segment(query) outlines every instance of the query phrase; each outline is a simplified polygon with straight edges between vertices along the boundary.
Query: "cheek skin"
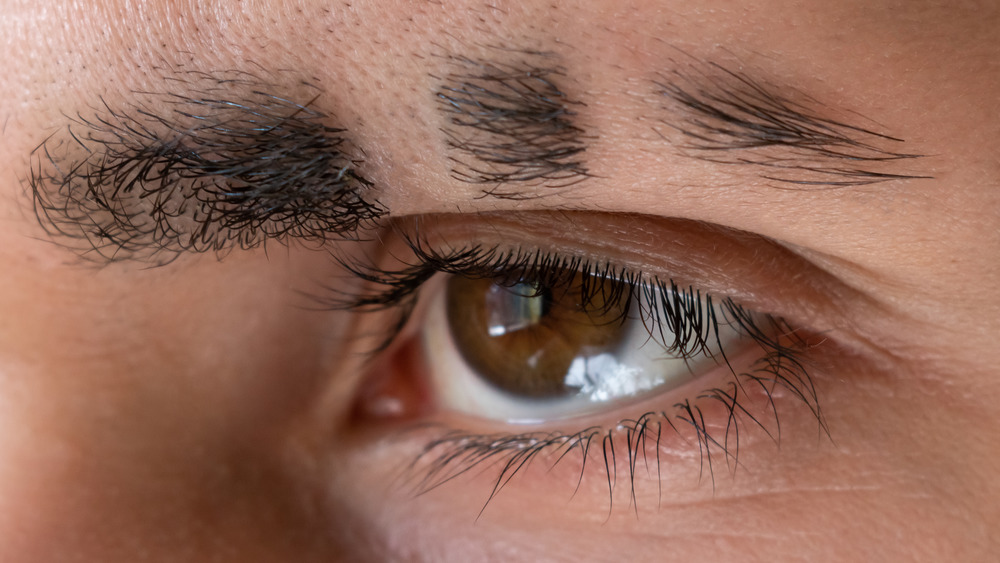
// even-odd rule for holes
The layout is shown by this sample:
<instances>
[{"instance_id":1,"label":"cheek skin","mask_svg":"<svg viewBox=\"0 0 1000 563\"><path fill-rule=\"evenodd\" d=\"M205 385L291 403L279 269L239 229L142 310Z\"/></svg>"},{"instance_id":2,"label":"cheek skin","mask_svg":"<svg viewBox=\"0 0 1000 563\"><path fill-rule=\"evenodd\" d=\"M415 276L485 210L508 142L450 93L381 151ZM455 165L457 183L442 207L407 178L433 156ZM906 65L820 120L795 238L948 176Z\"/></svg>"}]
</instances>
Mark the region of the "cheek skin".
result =
<instances>
[{"instance_id":1,"label":"cheek skin","mask_svg":"<svg viewBox=\"0 0 1000 563\"><path fill-rule=\"evenodd\" d=\"M328 279L330 264L310 252L230 257L223 269L213 256L176 264L178 270L116 271L116 267L73 271L47 267L44 258L60 249L47 245L8 245L6 263L20 264L1 279L0 310L17 323L0 323L0 460L0 554L17 554L16 561L64 561L64 554L81 553L80 560L126 561L145 551L172 560L201 560L211 552L226 560L292 560L328 550L332 542L308 516L299 489L302 469L288 465L286 450L298 419L333 369L328 360L340 356L349 317L309 310L293 289L310 289L303 280ZM233 307L244 309L245 315L232 316Z\"/></svg>"}]
</instances>

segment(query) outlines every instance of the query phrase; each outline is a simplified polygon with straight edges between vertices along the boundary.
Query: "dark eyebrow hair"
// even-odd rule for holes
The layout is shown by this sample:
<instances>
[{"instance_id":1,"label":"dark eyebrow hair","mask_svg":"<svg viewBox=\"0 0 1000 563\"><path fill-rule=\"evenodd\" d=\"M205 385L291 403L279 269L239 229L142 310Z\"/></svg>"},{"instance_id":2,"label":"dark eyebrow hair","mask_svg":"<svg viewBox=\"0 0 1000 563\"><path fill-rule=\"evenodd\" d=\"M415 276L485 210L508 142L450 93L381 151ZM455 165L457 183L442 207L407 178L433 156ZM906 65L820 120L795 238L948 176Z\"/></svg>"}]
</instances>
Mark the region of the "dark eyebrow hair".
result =
<instances>
[{"instance_id":1,"label":"dark eyebrow hair","mask_svg":"<svg viewBox=\"0 0 1000 563\"><path fill-rule=\"evenodd\" d=\"M77 114L66 129L54 134L35 149L27 183L33 199L34 212L43 227L58 242L95 261L142 260L155 264L168 262L185 252L218 252L259 247L271 240L286 242L291 238L322 242L334 236L347 236L387 212L367 195L373 185L356 170L364 155L350 143L345 130L328 125L330 116L312 107L320 90L307 82L297 83L298 102L274 93L281 88L266 80L237 70L216 73L186 72L166 77L164 92L135 92L129 104L118 108L104 102L89 115Z\"/></svg>"},{"instance_id":2,"label":"dark eyebrow hair","mask_svg":"<svg viewBox=\"0 0 1000 563\"><path fill-rule=\"evenodd\" d=\"M789 90L776 88L715 63L693 63L661 75L653 84L658 95L668 101L664 123L682 135L682 139L675 142L684 155L719 164L752 165L765 180L800 186L850 187L903 179L930 178L930 176L888 171L890 164L919 158L923 155L897 151L903 140L875 130L873 126L861 126L844 119L825 116L830 110L804 94L795 91L795 99L786 94ZM864 120L859 114L852 118Z\"/></svg>"},{"instance_id":3,"label":"dark eyebrow hair","mask_svg":"<svg viewBox=\"0 0 1000 563\"><path fill-rule=\"evenodd\" d=\"M497 198L520 199L538 196L526 194L525 187L565 187L587 178L589 173L582 160L584 151L583 130L576 122L576 112L571 108L584 105L568 97L558 83L565 75L565 70L559 66L553 53L504 49L497 48L498 61L451 55L446 57L449 69L435 93L447 124L443 129L448 147L457 153L451 156L453 177L464 182L484 185L484 193Z\"/></svg>"}]
</instances>

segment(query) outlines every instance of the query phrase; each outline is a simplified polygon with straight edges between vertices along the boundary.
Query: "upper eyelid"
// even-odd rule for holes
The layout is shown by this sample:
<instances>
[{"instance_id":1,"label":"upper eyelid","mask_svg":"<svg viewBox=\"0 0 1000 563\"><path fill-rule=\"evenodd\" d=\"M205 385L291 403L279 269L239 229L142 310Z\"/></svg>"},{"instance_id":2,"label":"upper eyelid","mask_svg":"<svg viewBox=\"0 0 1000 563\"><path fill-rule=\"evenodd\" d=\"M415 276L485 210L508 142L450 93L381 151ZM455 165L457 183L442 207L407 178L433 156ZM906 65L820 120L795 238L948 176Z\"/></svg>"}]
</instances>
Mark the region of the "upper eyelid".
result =
<instances>
[{"instance_id":1,"label":"upper eyelid","mask_svg":"<svg viewBox=\"0 0 1000 563\"><path fill-rule=\"evenodd\" d=\"M869 298L803 257L769 238L720 226L683 219L668 219L651 216L581 212L527 211L484 213L469 216L457 215L414 216L393 219L380 237L387 249L386 255L407 265L414 244L423 246L429 253L481 247L559 255L580 265L587 262L675 281L682 286L693 285L717 296L733 297L758 311L778 314L799 325L823 329L849 325L848 319L858 311L874 306ZM369 273L396 272L400 264L367 264ZM427 278L437 270L430 266L424 274Z\"/></svg>"}]
</instances>

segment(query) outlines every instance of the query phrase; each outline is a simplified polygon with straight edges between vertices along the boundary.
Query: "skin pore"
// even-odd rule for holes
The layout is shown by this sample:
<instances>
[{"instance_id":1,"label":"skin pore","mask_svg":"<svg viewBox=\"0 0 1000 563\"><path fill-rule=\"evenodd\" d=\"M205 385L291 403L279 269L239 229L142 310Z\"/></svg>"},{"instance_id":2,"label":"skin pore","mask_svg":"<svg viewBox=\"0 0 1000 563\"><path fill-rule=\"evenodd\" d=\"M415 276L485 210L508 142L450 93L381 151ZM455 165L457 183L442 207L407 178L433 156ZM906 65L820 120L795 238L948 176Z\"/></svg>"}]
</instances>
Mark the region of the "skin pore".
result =
<instances>
[{"instance_id":1,"label":"skin pore","mask_svg":"<svg viewBox=\"0 0 1000 563\"><path fill-rule=\"evenodd\" d=\"M0 82L0 561L739 560L986 560L1000 549L993 531L1000 522L1000 349L1000 115L994 110L1000 86L1000 7L988 2L722 2L294 2L2 3L5 70ZM442 333L443 274L426 281L405 326L394 332L400 311L343 308L345 297L381 295L392 286L348 273L395 274L415 263L414 237L430 245L424 260L465 248L497 248L606 264L740 304L778 342L773 347L746 339L683 383L569 418L515 423L478 416L448 402L446 388L465 376L425 350ZM125 154L156 166L191 157L179 170L200 173L140 184L160 196L160 182L178 187L161 205L119 191L112 173L87 192L87 174L123 170L107 150L126 131ZM208 229L220 244L182 244L205 218L183 201L208 201L221 217L266 217L251 237L242 222ZM788 383L756 385L744 373L783 349ZM204 143L138 159L137 146L163 149L171 138ZM271 161L256 152L264 129L298 134L271 138ZM289 175L294 181L259 182L257 164ZM705 393L714 388L740 394L739 409ZM134 220L117 225L98 195ZM236 203L228 189L265 186ZM132 237L116 238L92 226L116 225ZM555 441L518 465L546 437Z\"/></svg>"}]
</instances>

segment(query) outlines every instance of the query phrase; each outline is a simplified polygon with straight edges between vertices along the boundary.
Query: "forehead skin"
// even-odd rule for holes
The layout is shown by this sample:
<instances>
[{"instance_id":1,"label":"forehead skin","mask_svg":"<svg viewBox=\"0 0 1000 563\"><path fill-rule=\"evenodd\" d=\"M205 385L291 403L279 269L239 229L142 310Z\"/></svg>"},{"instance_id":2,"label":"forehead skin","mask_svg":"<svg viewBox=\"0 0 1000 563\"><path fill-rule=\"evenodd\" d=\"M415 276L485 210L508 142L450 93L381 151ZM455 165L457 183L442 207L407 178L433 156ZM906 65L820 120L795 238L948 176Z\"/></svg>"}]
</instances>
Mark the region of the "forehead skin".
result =
<instances>
[{"instance_id":1,"label":"forehead skin","mask_svg":"<svg viewBox=\"0 0 1000 563\"><path fill-rule=\"evenodd\" d=\"M708 560L803 559L978 559L999 549L989 534L1000 522L1000 440L994 430L1000 423L1000 219L1000 41L1000 5L994 2L894 1L431 2L20 2L0 1L4 69L0 81L0 510L0 560L133 560L142 552L157 560L373 560L468 550L469 557L613 559L627 553ZM766 487L707 492L668 492L663 511L613 517L555 502L515 526L529 496L510 492L483 525L450 504L462 491L389 506L370 462L400 463L387 449L354 460L350 443L337 433L362 370L336 358L353 357L346 315L311 316L287 296L298 280L335 275L329 264L302 250L236 253L220 262L206 255L151 271L128 265L81 268L74 256L44 238L25 194L32 150L76 116L128 102L138 90L160 92L177 70L266 72L293 93L303 79L323 88L316 105L349 131L365 153L365 175L381 189L379 199L395 215L555 207L702 220L771 237L835 276L866 300L842 305L856 340L879 359L830 370L827 381L841 384L826 400L838 446L787 448ZM672 115L650 84L690 61L719 63L847 120L905 140L904 152L926 155L904 165L904 173L929 177L842 189L782 189L742 168L715 165L683 155L662 126ZM500 59L505 49L553 52L565 74L561 87L581 105L577 121L587 134L587 180L538 201L479 199L480 188L452 177L435 90L448 71L448 55Z\"/></svg>"}]
</instances>

